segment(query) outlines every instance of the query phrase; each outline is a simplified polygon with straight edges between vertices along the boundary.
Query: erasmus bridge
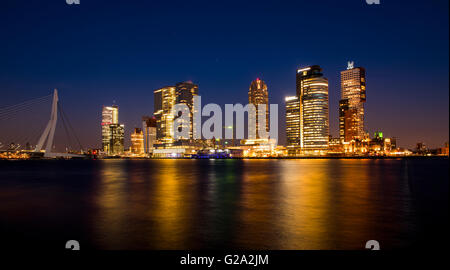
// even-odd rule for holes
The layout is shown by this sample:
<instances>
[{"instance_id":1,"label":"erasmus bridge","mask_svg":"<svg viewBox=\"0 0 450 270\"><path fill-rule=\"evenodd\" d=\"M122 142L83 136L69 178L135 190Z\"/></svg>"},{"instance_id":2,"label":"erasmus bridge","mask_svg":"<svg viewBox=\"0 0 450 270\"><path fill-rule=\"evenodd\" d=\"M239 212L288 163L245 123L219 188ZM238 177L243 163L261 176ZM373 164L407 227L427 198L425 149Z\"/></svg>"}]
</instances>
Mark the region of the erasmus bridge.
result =
<instances>
[{"instance_id":1,"label":"erasmus bridge","mask_svg":"<svg viewBox=\"0 0 450 270\"><path fill-rule=\"evenodd\" d=\"M83 148L59 102L58 93L56 88L52 95L41 97L10 106L0 108L0 154L22 153L34 158L80 158L86 156L81 154ZM64 151L57 151L54 143L56 129L57 131L58 116L60 116L66 135L68 139L62 144L71 144L71 137L75 137L77 145L75 150L63 145ZM46 124L36 120L36 115L42 115L42 108L34 108L47 104L51 99L51 111L50 118ZM36 134L38 131L43 133Z\"/></svg>"}]
</instances>

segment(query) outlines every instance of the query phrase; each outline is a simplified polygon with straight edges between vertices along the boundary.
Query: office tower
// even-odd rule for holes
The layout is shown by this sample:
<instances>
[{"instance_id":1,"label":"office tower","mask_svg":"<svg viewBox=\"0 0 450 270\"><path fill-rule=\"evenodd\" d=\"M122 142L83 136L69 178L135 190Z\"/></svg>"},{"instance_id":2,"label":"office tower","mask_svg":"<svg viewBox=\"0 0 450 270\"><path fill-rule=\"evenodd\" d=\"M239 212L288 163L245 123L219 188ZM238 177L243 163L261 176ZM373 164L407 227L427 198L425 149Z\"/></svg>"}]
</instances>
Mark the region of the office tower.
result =
<instances>
[{"instance_id":1,"label":"office tower","mask_svg":"<svg viewBox=\"0 0 450 270\"><path fill-rule=\"evenodd\" d=\"M366 101L366 90L365 69L361 67L353 68L353 62L349 62L348 65L347 70L341 72L341 98L339 112L340 123L339 124L340 129L339 132L341 142L348 142L354 139L363 139L366 135L364 127L364 104Z\"/></svg>"},{"instance_id":2,"label":"office tower","mask_svg":"<svg viewBox=\"0 0 450 270\"><path fill-rule=\"evenodd\" d=\"M297 94L299 98L300 112L300 131L299 133L300 147L303 153L319 153L324 151L328 148L329 140L329 122L328 115L329 111L328 98L328 80L323 77L322 70L318 65L308 66L297 70L296 78Z\"/></svg>"},{"instance_id":3,"label":"office tower","mask_svg":"<svg viewBox=\"0 0 450 270\"><path fill-rule=\"evenodd\" d=\"M193 120L194 108L194 96L198 96L198 85L195 84L191 81L187 81L185 82L181 82L176 84L175 87L175 92L176 100L175 104L183 103L187 105L189 109L189 112L183 112L183 114L185 113L189 113L189 116L190 120L188 124L189 128L189 137L187 138L180 138L183 139L192 139L193 137L193 129L195 128L195 124Z\"/></svg>"},{"instance_id":4,"label":"office tower","mask_svg":"<svg viewBox=\"0 0 450 270\"><path fill-rule=\"evenodd\" d=\"M339 102L339 136L341 143L344 142L348 142L355 138L357 135L356 129L352 128L352 122L357 114L357 112L356 108L351 108L349 105L349 100L347 99L341 99Z\"/></svg>"},{"instance_id":5,"label":"office tower","mask_svg":"<svg viewBox=\"0 0 450 270\"><path fill-rule=\"evenodd\" d=\"M285 100L286 104L286 139L288 151L288 155L296 155L300 144L300 108L299 97L295 96L287 97Z\"/></svg>"},{"instance_id":6,"label":"office tower","mask_svg":"<svg viewBox=\"0 0 450 270\"><path fill-rule=\"evenodd\" d=\"M111 147L111 143L112 135L110 125L114 124L118 124L118 106L114 105L112 106L103 106L102 111L102 120L101 124L102 128L102 148L105 153L110 154L112 146Z\"/></svg>"},{"instance_id":7,"label":"office tower","mask_svg":"<svg viewBox=\"0 0 450 270\"><path fill-rule=\"evenodd\" d=\"M111 124L109 125L111 137L110 140L110 148L108 152L108 155L119 155L123 154L124 150L124 125L122 124Z\"/></svg>"},{"instance_id":8,"label":"office tower","mask_svg":"<svg viewBox=\"0 0 450 270\"><path fill-rule=\"evenodd\" d=\"M249 103L254 105L256 109L256 121L255 119L256 125L256 138L259 138L258 130L263 130L264 128L267 132L269 129L269 118L268 95L268 91L267 86L264 81L263 81L258 78L251 82L248 93ZM259 119L259 112L258 105L262 104L266 108L265 119Z\"/></svg>"},{"instance_id":9,"label":"office tower","mask_svg":"<svg viewBox=\"0 0 450 270\"><path fill-rule=\"evenodd\" d=\"M161 88L154 91L154 114L156 121L156 139L161 143L172 143L174 134L173 129L173 121L174 117L172 113L172 108L175 104L175 86L169 86L167 87Z\"/></svg>"},{"instance_id":10,"label":"office tower","mask_svg":"<svg viewBox=\"0 0 450 270\"><path fill-rule=\"evenodd\" d=\"M156 119L155 117L143 116L142 119L143 125L144 145L144 149L145 153L151 153L153 149L153 146L156 142L157 126Z\"/></svg>"},{"instance_id":11,"label":"office tower","mask_svg":"<svg viewBox=\"0 0 450 270\"><path fill-rule=\"evenodd\" d=\"M137 155L143 155L144 153L144 135L143 131L139 128L135 128L133 133L131 135L131 145L130 150L132 154Z\"/></svg>"},{"instance_id":12,"label":"office tower","mask_svg":"<svg viewBox=\"0 0 450 270\"><path fill-rule=\"evenodd\" d=\"M114 106L103 106L102 115L102 123L111 124L117 124L118 122L118 106L116 105L112 105Z\"/></svg>"}]
</instances>

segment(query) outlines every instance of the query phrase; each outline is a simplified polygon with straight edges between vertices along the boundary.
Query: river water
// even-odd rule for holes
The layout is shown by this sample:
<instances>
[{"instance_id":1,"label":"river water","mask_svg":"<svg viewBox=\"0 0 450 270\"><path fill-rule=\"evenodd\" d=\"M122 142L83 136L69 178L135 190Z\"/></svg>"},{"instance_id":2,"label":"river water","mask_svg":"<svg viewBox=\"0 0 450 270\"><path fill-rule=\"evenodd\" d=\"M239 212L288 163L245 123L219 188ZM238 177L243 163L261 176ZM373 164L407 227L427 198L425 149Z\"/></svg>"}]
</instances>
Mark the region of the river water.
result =
<instances>
[{"instance_id":1,"label":"river water","mask_svg":"<svg viewBox=\"0 0 450 270\"><path fill-rule=\"evenodd\" d=\"M62 249L67 240L78 240L83 249L254 249L363 249L367 240L377 240L383 249L428 248L448 235L449 161L445 158L418 159L372 159L218 160L52 160L0 161L0 230L3 248L18 248L32 245L44 249Z\"/></svg>"}]
</instances>

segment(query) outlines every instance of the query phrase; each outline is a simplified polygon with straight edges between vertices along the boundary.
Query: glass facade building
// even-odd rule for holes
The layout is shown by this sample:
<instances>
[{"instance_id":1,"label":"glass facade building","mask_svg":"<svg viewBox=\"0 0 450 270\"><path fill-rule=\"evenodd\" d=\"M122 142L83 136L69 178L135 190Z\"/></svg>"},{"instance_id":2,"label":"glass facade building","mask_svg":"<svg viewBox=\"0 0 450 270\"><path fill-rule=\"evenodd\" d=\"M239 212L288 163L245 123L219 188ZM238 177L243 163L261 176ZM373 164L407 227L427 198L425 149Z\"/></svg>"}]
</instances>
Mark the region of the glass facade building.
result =
<instances>
[{"instance_id":1,"label":"glass facade building","mask_svg":"<svg viewBox=\"0 0 450 270\"><path fill-rule=\"evenodd\" d=\"M183 137L180 139L192 139L193 137L193 129L195 128L195 124L193 120L194 108L194 96L198 96L198 85L195 84L191 81L187 81L185 82L181 82L176 84L175 87L175 96L176 100L175 104L183 103L187 105L189 109L189 112L183 112L183 114L188 113L189 115L189 119L190 119L186 126L190 127L189 128L189 137L187 138L183 138Z\"/></svg>"},{"instance_id":2,"label":"glass facade building","mask_svg":"<svg viewBox=\"0 0 450 270\"><path fill-rule=\"evenodd\" d=\"M322 70L318 65L298 69L296 76L297 95L299 99L300 121L299 142L302 153L319 152L325 151L328 149L329 141L329 111L328 88L328 80L323 77Z\"/></svg>"},{"instance_id":3,"label":"glass facade building","mask_svg":"<svg viewBox=\"0 0 450 270\"><path fill-rule=\"evenodd\" d=\"M119 116L118 106L115 105L111 106L103 106L102 113L102 120L101 124L102 128L102 149L105 154L110 155L118 155L123 154L124 144L123 145L124 137L124 125L119 124L118 114Z\"/></svg>"},{"instance_id":4,"label":"glass facade building","mask_svg":"<svg viewBox=\"0 0 450 270\"><path fill-rule=\"evenodd\" d=\"M173 129L173 119L172 108L175 104L175 86L169 86L155 90L154 91L154 116L156 120L156 139L161 143L172 143L174 134Z\"/></svg>"},{"instance_id":5,"label":"glass facade building","mask_svg":"<svg viewBox=\"0 0 450 270\"><path fill-rule=\"evenodd\" d=\"M298 154L299 147L300 143L300 107L299 98L296 96L292 96L290 97L286 97L285 101L286 103L286 138L288 153L290 155L294 155Z\"/></svg>"},{"instance_id":6,"label":"glass facade building","mask_svg":"<svg viewBox=\"0 0 450 270\"><path fill-rule=\"evenodd\" d=\"M122 155L124 152L124 125L122 124L113 124L109 125L111 137L110 142L110 150L108 151L108 155L112 155L113 156L118 155Z\"/></svg>"}]
</instances>

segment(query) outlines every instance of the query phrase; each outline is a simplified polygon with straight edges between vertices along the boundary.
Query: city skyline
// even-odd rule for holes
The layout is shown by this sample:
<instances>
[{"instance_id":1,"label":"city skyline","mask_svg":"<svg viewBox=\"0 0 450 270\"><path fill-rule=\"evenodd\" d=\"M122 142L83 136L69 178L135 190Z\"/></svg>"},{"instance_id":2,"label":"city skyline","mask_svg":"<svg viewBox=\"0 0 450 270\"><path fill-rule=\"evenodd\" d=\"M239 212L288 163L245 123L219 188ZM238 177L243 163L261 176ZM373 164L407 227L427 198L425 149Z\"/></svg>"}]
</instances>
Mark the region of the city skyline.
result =
<instances>
[{"instance_id":1,"label":"city skyline","mask_svg":"<svg viewBox=\"0 0 450 270\"><path fill-rule=\"evenodd\" d=\"M281 145L286 146L287 156L294 156L343 153L356 155L370 152L386 151L385 154L396 149L403 149L397 143L397 136L385 137L381 131L374 132L372 137L367 131L364 116L364 104L366 100L366 72L364 67L354 67L354 62L349 60L346 70L341 71L341 99L339 103L339 136L333 137L329 131L329 120L328 79L323 77L323 69L318 65L303 67L296 69L296 96L289 96L285 97L286 119L285 128L286 143ZM163 152L171 151L175 148L184 147L195 149L200 149L207 146L185 141L193 139L192 132L195 122L192 118L192 113L194 109L194 96L198 96L198 85L190 81L176 83L175 86L168 86L154 90L155 109L153 117L143 116L143 126L146 131L145 121L154 119L154 137L155 145L146 147L165 149ZM188 114L189 123L184 128L189 128L189 137L180 139L186 143L174 138L173 133L174 119L172 107L180 103L187 104L188 113L184 110L183 114ZM251 82L248 94L249 105L265 104L267 109L269 104L267 86L263 80L257 78ZM240 145L255 144L268 145L268 141L261 140L256 136L256 141L250 140L244 140ZM131 138L130 153L135 153L133 140L139 128L134 128ZM422 142L418 142L415 146L417 151L423 151L428 148ZM144 150L144 134L143 136L142 154L150 152ZM254 121L258 125L258 118L256 113ZM109 109L118 107L114 105L110 107L102 107ZM270 116L267 110L266 121ZM251 135L245 134L246 139ZM268 129L268 122L264 126ZM199 123L203 125L203 119ZM449 143L445 142L445 148ZM252 119L249 114L248 120ZM102 119L102 129L104 124ZM115 116L117 122L118 116Z\"/></svg>"},{"instance_id":2,"label":"city skyline","mask_svg":"<svg viewBox=\"0 0 450 270\"><path fill-rule=\"evenodd\" d=\"M0 88L4 90L0 106L7 106L33 97L47 95L50 89L59 88L62 102L72 118L80 139L86 147L99 147L98 138L102 135L97 125L100 120L98 104L119 104L121 108L121 120L126 126L126 146L133 127L141 127L140 116L152 114L153 89L179 81L191 80L198 83L205 103L246 103L248 83L259 77L268 84L270 102L279 104L280 123L284 123L284 98L295 92L295 83L292 79L294 69L318 63L324 70L324 77L329 79L329 103L330 133L336 138L339 133L338 113L340 94L340 71L346 68L347 60L366 68L369 88L365 114L369 134L382 130L386 136L397 136L399 145L411 148L419 141L430 147L440 147L448 138L448 16L435 16L449 10L446 1L433 6L416 0L407 5L396 3L384 3L378 7L359 1L340 3L328 1L323 4L309 2L296 3L289 8L282 4L260 2L256 5L247 2L239 6L229 3L222 7L236 19L222 25L222 13L216 18L207 14L217 8L217 4L190 3L186 8L187 13L175 13L173 22L159 25L161 16L173 10L165 4L150 6L144 3L123 6L106 2L86 3L73 8L62 3L48 8L33 2L25 9L17 4L8 2L0 19L7 25L13 23L15 28L5 29L5 40L9 41L1 45L1 56L5 60L0 67ZM295 7L314 10L320 7L335 24L330 25L320 20L324 16L319 14L294 14ZM29 42L20 34L26 32L32 21L35 35L41 42ZM61 21L61 26L50 25L50 21L37 19L43 14L50 14ZM270 23L258 21L250 22L255 15L271 17ZM210 27L219 27L206 44L202 37L209 33ZM268 38L264 44L249 42L264 33ZM285 144L284 126L280 126L280 143ZM184 14L197 15L195 20L185 20ZM114 21L119 13L126 20ZM358 24L350 23L346 18L359 20ZM206 20L210 21L208 26L197 27ZM306 36L312 40L309 45L303 41ZM178 40L190 40L180 47ZM95 45L85 41L95 37ZM236 31L243 21L246 26ZM429 30L418 32L414 30L425 28ZM78 20L79 16L86 17L85 21ZM96 24L95 28L88 27L92 22ZM85 110L78 110L80 103ZM65 31L57 30L64 25ZM149 10L155 14L147 16ZM322 26L323 31L315 31ZM97 16L100 9L103 15Z\"/></svg>"},{"instance_id":3,"label":"city skyline","mask_svg":"<svg viewBox=\"0 0 450 270\"><path fill-rule=\"evenodd\" d=\"M286 116L292 114L292 109L297 110L295 118L301 118L295 134L289 134L291 127L287 128L288 122L280 124L286 128L280 134L286 138L286 142L277 145L296 147L304 150L328 150L328 140L337 139L342 143L346 143L353 139L371 138L370 132L365 131L366 126L364 122L364 104L366 100L366 84L365 67L354 67L354 61L348 61L346 70L341 71L341 100L339 100L339 125L338 136L334 138L329 129L329 122L328 79L323 76L323 69L318 65L307 66L296 69L296 96L286 96L282 108L291 110ZM142 153L148 153L148 149L154 148L150 145L145 146L149 138L144 139L144 133L150 120L154 122L154 136L153 140L163 144L176 142L173 137L173 128L175 117L171 115L173 105L182 103L187 104L190 112L189 134L190 138L183 139L192 139L193 122L192 115L194 103L193 97L198 95L198 85L191 81L186 81L173 84L175 86L166 86L153 91L154 103L154 111L152 116L140 116L142 127L128 127L134 132L128 132L130 137L126 136L125 124L119 122L119 104L102 105L101 133L101 147L87 147L91 149L99 148L109 155L121 155L129 148L130 152L135 152L133 140L137 132L142 132ZM257 78L250 83L248 94L249 105L265 104L267 108L269 103L267 85L263 80ZM323 133L321 127L311 126L307 124L302 125L303 122L317 122L317 113L319 107L324 109ZM315 134L312 139L304 138L303 129ZM321 99L309 97L325 92L325 98L322 105ZM375 140L380 133L383 139L383 129L379 128L374 134ZM414 146L417 148L419 144L428 147L428 145L422 141L417 140ZM268 122L269 112L266 113L266 126L268 130ZM308 146L302 145L309 139ZM343 112L350 111L350 116ZM305 99L308 104L300 101ZM314 111L313 117L308 116ZM119 150L114 149L115 143ZM399 140L394 134L394 140ZM298 105L291 105L295 101ZM305 113L303 107L308 108ZM318 140L319 135L324 138ZM319 142L320 146L313 146ZM415 149L407 146L406 149ZM327 143L322 142L326 138ZM246 131L245 137L249 136ZM289 142L290 137L294 139Z\"/></svg>"},{"instance_id":4,"label":"city skyline","mask_svg":"<svg viewBox=\"0 0 450 270\"><path fill-rule=\"evenodd\" d=\"M122 252L139 254L150 266L183 267L261 266L279 269L281 263L301 268L310 251L329 250L322 259L314 254L313 264L342 258L331 253L353 249L364 262L353 265L388 265L381 260L392 252L407 252L407 257L399 256L399 263L429 262L422 253L428 253L435 259L448 241L449 187L450 1L325 0L167 1L82 0L28 1L4 0L0 9L0 196L0 221L4 251L31 250L30 242L41 252L84 254L101 250L115 262Z\"/></svg>"}]
</instances>

